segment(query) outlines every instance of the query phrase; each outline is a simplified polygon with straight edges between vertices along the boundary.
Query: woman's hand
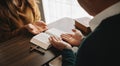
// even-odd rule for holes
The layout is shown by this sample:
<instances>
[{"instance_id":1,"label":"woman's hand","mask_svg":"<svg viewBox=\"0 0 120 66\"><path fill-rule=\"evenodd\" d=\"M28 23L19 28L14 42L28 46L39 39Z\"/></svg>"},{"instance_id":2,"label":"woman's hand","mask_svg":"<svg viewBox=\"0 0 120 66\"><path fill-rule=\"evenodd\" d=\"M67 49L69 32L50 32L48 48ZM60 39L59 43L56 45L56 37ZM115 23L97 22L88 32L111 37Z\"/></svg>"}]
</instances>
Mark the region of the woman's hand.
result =
<instances>
[{"instance_id":1,"label":"woman's hand","mask_svg":"<svg viewBox=\"0 0 120 66\"><path fill-rule=\"evenodd\" d=\"M53 36L52 35L49 39L50 43L56 48L60 50L67 49L72 49L72 46L69 44L65 42L60 38Z\"/></svg>"},{"instance_id":2,"label":"woman's hand","mask_svg":"<svg viewBox=\"0 0 120 66\"><path fill-rule=\"evenodd\" d=\"M48 29L46 23L42 21L38 21L33 24L40 32L42 32Z\"/></svg>"},{"instance_id":3,"label":"woman's hand","mask_svg":"<svg viewBox=\"0 0 120 66\"><path fill-rule=\"evenodd\" d=\"M71 30L75 33L73 34L62 34L61 36L63 40L67 42L73 46L79 46L81 42L82 38L82 36L80 32L81 31L75 30L77 29L73 29Z\"/></svg>"},{"instance_id":4,"label":"woman's hand","mask_svg":"<svg viewBox=\"0 0 120 66\"><path fill-rule=\"evenodd\" d=\"M25 26L26 29L33 34L38 34L46 30L47 30L47 25L42 21L38 21L40 22L36 22L32 24L32 23L29 24Z\"/></svg>"}]
</instances>

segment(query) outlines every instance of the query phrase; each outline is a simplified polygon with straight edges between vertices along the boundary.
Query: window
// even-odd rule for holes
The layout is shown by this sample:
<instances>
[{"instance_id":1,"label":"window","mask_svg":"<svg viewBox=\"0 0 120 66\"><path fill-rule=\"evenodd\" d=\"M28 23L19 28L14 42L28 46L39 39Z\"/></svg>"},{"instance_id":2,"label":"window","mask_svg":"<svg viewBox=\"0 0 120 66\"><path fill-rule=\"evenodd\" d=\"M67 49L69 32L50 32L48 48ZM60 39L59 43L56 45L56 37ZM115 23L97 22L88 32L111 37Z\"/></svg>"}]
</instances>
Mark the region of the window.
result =
<instances>
[{"instance_id":1,"label":"window","mask_svg":"<svg viewBox=\"0 0 120 66\"><path fill-rule=\"evenodd\" d=\"M74 19L76 18L87 17L91 17L89 18L93 17L91 16L85 11L84 10L78 3L77 0L42 0L44 15L44 17L47 24L55 21L61 18L65 17L69 17Z\"/></svg>"}]
</instances>

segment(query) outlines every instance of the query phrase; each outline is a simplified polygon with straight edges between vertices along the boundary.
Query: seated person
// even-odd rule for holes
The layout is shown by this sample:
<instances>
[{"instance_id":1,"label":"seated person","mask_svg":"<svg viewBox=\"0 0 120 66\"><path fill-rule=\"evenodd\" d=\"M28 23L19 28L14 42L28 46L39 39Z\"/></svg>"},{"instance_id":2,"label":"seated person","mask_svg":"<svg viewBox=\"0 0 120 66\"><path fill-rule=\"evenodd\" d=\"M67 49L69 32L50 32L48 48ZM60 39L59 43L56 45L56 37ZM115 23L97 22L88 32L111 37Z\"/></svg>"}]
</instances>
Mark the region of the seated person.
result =
<instances>
[{"instance_id":1,"label":"seated person","mask_svg":"<svg viewBox=\"0 0 120 66\"><path fill-rule=\"evenodd\" d=\"M41 32L46 30L47 29L47 25L42 21L41 20L40 13L37 3L39 1L35 0L0 0L0 10L1 8L0 13L0 42L3 42L12 38L21 34L26 34L24 33L29 32L33 34L37 34Z\"/></svg>"},{"instance_id":2,"label":"seated person","mask_svg":"<svg viewBox=\"0 0 120 66\"><path fill-rule=\"evenodd\" d=\"M120 4L120 0L78 0L79 2L86 11L90 14L94 16L94 17L90 22L90 27L92 31L89 35L88 34L84 40L83 40L79 33L79 31L75 30L73 35L69 34L63 34L61 37L63 38L60 38L52 36L49 39L49 40L54 47L62 51L62 66L111 66L109 65L116 66L116 65L118 66L120 65L118 59L119 61L119 50L120 50L119 46L120 42L118 38L119 38L120 34L119 30L120 26L119 27L120 17L120 7L119 9ZM72 50L72 46L70 45L74 45L79 46L79 48L77 52L77 54L76 56ZM66 42L62 41L64 40L68 41Z\"/></svg>"}]
</instances>

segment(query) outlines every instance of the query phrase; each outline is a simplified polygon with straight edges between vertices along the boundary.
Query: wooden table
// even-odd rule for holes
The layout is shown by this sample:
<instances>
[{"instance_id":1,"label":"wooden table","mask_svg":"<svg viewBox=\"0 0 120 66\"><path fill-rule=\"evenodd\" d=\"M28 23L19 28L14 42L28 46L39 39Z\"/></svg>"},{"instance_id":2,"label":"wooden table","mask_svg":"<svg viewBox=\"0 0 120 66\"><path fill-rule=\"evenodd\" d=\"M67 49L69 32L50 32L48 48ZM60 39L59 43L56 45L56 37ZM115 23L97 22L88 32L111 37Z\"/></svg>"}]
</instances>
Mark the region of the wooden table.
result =
<instances>
[{"instance_id":1,"label":"wooden table","mask_svg":"<svg viewBox=\"0 0 120 66\"><path fill-rule=\"evenodd\" d=\"M51 48L44 52L46 53L44 55L40 53L35 51L31 52L30 53L30 49L31 43L29 42L31 38L32 37L22 36L18 36L10 40L3 43L0 43L0 66L41 66L46 64L52 60L57 56L59 55L58 51L56 50L54 49L56 48ZM74 28L74 22L73 20L68 18L63 18L65 19L59 20L50 24L48 24L48 27L51 28L53 27L67 32L71 32L71 29Z\"/></svg>"}]
</instances>

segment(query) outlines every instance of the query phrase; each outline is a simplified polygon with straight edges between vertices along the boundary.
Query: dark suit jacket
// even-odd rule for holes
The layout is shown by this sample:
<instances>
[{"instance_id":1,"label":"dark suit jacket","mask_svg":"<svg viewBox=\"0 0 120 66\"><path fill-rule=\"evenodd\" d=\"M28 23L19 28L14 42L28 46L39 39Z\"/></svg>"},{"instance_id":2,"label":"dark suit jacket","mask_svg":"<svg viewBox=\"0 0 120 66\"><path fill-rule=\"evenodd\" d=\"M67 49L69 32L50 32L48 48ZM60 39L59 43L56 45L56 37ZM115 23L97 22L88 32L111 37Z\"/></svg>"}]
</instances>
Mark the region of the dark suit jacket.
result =
<instances>
[{"instance_id":1,"label":"dark suit jacket","mask_svg":"<svg viewBox=\"0 0 120 66\"><path fill-rule=\"evenodd\" d=\"M118 66L120 65L119 61L120 59L119 60L120 54L119 55L120 49L120 45L119 47L120 42L119 37L120 39L120 14L112 16L108 18L107 18L101 22L99 26L91 33L89 34L85 40L84 39L80 47L79 48L77 55L78 56L73 55L73 52L69 50L69 51L66 49L63 50L65 51L62 51L63 60L63 64L61 65L66 66L108 66L112 65L113 66L117 65ZM65 60L68 59L70 60ZM74 58L75 60L73 60ZM76 59L75 58L76 56Z\"/></svg>"}]
</instances>

